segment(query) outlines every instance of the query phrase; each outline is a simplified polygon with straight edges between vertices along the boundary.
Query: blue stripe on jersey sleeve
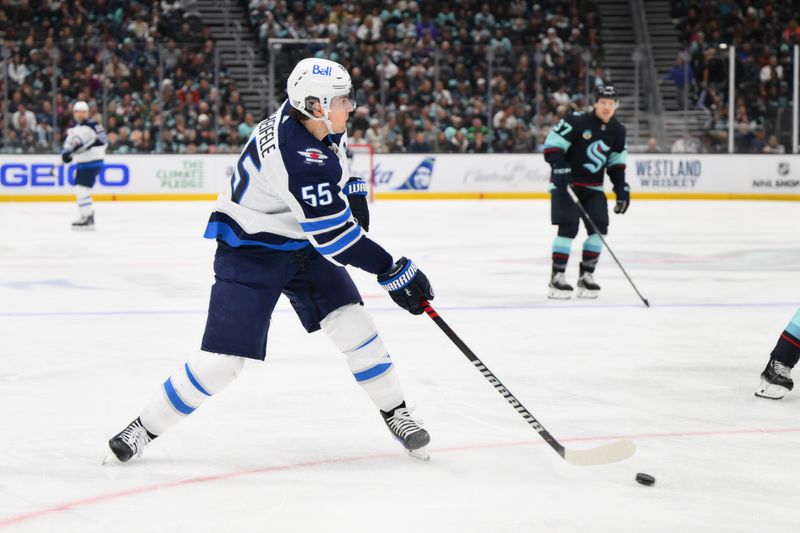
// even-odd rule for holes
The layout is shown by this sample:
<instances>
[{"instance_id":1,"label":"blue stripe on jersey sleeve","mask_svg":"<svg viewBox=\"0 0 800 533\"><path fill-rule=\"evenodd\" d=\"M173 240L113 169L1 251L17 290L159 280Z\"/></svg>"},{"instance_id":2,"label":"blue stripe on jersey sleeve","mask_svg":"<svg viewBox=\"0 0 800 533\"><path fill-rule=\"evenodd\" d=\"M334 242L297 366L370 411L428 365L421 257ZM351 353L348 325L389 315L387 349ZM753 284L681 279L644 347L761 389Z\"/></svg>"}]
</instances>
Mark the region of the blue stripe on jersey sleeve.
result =
<instances>
[{"instance_id":1,"label":"blue stripe on jersey sleeve","mask_svg":"<svg viewBox=\"0 0 800 533\"><path fill-rule=\"evenodd\" d=\"M317 247L324 246L331 243L350 231L356 224L354 220L349 220L344 224L334 229L314 234L313 237Z\"/></svg>"},{"instance_id":2,"label":"blue stripe on jersey sleeve","mask_svg":"<svg viewBox=\"0 0 800 533\"><path fill-rule=\"evenodd\" d=\"M351 216L351 209L348 207L339 215L332 218L318 221L304 222L300 223L302 229L307 232L315 232L332 229L347 222Z\"/></svg>"},{"instance_id":3,"label":"blue stripe on jersey sleeve","mask_svg":"<svg viewBox=\"0 0 800 533\"><path fill-rule=\"evenodd\" d=\"M331 255L335 254L345 247L352 243L362 235L362 231L360 226L356 225L353 229L331 244L325 246L317 247L318 252L324 255Z\"/></svg>"}]
</instances>

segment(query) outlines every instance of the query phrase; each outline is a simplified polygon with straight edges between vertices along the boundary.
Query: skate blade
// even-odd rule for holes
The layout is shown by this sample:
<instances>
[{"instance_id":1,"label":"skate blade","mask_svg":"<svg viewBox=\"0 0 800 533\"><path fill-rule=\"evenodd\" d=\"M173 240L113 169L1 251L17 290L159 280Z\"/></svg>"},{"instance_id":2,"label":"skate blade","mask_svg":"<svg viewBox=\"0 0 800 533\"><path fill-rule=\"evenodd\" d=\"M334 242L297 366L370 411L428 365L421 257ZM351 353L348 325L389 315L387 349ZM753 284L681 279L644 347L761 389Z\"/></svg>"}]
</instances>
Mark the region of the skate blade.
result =
<instances>
[{"instance_id":1,"label":"skate blade","mask_svg":"<svg viewBox=\"0 0 800 533\"><path fill-rule=\"evenodd\" d=\"M782 399L789 390L785 387L778 385L772 384L762 379L761 384L757 391L753 394L757 397L774 400Z\"/></svg>"},{"instance_id":2,"label":"skate blade","mask_svg":"<svg viewBox=\"0 0 800 533\"><path fill-rule=\"evenodd\" d=\"M105 466L114 465L119 465L123 464L116 456L113 452L109 452L103 459L101 465Z\"/></svg>"},{"instance_id":3,"label":"skate blade","mask_svg":"<svg viewBox=\"0 0 800 533\"><path fill-rule=\"evenodd\" d=\"M556 299L565 300L571 299L572 291L563 291L556 289L550 289L548 294L548 298L552 299Z\"/></svg>"},{"instance_id":4,"label":"skate blade","mask_svg":"<svg viewBox=\"0 0 800 533\"><path fill-rule=\"evenodd\" d=\"M428 452L427 447L422 447L415 450L408 450L409 455L414 458L427 462L430 461L430 455Z\"/></svg>"},{"instance_id":5,"label":"skate blade","mask_svg":"<svg viewBox=\"0 0 800 533\"><path fill-rule=\"evenodd\" d=\"M585 289L579 289L577 293L577 298L588 299L596 299L599 297L600 291L596 291Z\"/></svg>"},{"instance_id":6,"label":"skate blade","mask_svg":"<svg viewBox=\"0 0 800 533\"><path fill-rule=\"evenodd\" d=\"M75 231L86 232L95 231L95 229L92 225L92 227L78 226L72 226L72 230Z\"/></svg>"}]
</instances>

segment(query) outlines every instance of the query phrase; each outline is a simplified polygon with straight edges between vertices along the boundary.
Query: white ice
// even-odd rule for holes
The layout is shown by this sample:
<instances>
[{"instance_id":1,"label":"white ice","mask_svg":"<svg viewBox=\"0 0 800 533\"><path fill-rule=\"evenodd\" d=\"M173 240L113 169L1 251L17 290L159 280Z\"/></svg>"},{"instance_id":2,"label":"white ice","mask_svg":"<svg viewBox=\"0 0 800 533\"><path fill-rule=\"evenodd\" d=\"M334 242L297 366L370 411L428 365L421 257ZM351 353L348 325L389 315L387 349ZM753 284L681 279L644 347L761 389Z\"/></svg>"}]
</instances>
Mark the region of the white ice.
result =
<instances>
[{"instance_id":1,"label":"white ice","mask_svg":"<svg viewBox=\"0 0 800 533\"><path fill-rule=\"evenodd\" d=\"M786 533L800 528L800 390L775 403L752 396L776 339L800 303L800 203L635 201L626 216L613 216L609 242L653 307L645 308L605 251L596 275L603 288L600 300L556 302L545 299L553 233L545 201L430 202L379 202L373 206L371 235L396 255L413 257L433 281L437 311L549 431L569 447L591 447L625 435L636 441L637 453L629 460L600 468L567 466L482 377L427 316L412 316L395 307L369 274L353 273L401 374L407 395L433 437L428 464L408 457L390 435L333 346L321 333L307 335L284 300L272 320L266 363L249 362L237 382L148 447L144 456L126 465L101 466L107 440L130 421L160 385L200 345L212 276L213 243L201 238L210 203L98 203L96 233L74 233L68 228L77 211L70 203L0 205L0 531L113 532L663 532ZM575 282L582 234L574 245L568 275ZM655 487L644 487L633 480L638 471L656 476Z\"/></svg>"}]
</instances>

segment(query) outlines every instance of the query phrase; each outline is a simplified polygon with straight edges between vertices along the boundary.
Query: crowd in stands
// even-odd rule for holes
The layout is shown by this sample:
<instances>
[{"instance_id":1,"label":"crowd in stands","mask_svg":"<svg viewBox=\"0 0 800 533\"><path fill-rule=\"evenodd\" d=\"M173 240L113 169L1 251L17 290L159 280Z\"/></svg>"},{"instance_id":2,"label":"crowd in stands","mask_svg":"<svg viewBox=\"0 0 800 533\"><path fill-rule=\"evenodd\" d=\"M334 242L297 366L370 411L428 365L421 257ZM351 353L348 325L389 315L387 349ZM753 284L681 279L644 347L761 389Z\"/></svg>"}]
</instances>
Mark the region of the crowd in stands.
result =
<instances>
[{"instance_id":1,"label":"crowd in stands","mask_svg":"<svg viewBox=\"0 0 800 533\"><path fill-rule=\"evenodd\" d=\"M735 45L736 75L734 129L735 152L756 153L782 153L791 151L791 130L793 46L800 43L800 8L795 0L672 0L672 14L689 58L689 64L684 66L682 57L677 59L675 68L669 76L681 93L685 82L689 82L690 108L708 110L708 130L699 140L689 136L676 141L675 150L717 152L727 150L728 112L728 70L726 46Z\"/></svg>"},{"instance_id":2,"label":"crowd in stands","mask_svg":"<svg viewBox=\"0 0 800 533\"><path fill-rule=\"evenodd\" d=\"M372 144L377 151L475 153L494 152L530 152L540 150L551 125L567 112L589 107L584 88L613 82L604 66L597 7L595 0L514 0L490 3L479 0L434 3L411 0L345 0L337 3L312 0L240 0L265 55L269 56L267 38L328 38L329 45L284 47L275 61L286 73L296 59L311 54L332 58L349 68L356 88L357 108L350 123L351 142ZM0 152L13 153L51 151L58 146L70 121L73 102L88 100L94 118L105 122L112 153L158 152L185 153L237 152L261 116L248 113L224 65L215 65L215 42L189 0L0 0L0 38L7 56L6 83L0 90L7 98ZM686 47L688 65L677 64L667 78L677 85L689 85L690 108L708 111L708 128L702 138L683 137L671 147L676 151L724 151L727 144L727 58L721 44L736 44L735 142L737 151L776 153L790 150L792 46L800 42L800 13L793 0L671 0L673 19Z\"/></svg>"},{"instance_id":3,"label":"crowd in stands","mask_svg":"<svg viewBox=\"0 0 800 533\"><path fill-rule=\"evenodd\" d=\"M355 142L373 143L377 151L402 152L531 152L541 145L551 124L569 107L585 108L588 102L584 95L587 63L582 56L588 52L591 85L609 81L603 68L598 16L595 2L587 0L539 0L428 2L402 0L323 2L312 0L241 0L266 54L271 53L266 44L268 38L328 38L333 44L310 49L317 54L341 62L350 70L357 89L356 98L359 105L349 131ZM537 94L536 58L539 54L542 91ZM309 54L309 48L297 47L297 57ZM290 57L285 46L276 61ZM294 57L282 67L289 69Z\"/></svg>"},{"instance_id":4,"label":"crowd in stands","mask_svg":"<svg viewBox=\"0 0 800 533\"><path fill-rule=\"evenodd\" d=\"M222 67L219 78L215 79L215 42L197 14L181 1L97 0L84 2L53 0L0 0L0 41L8 56L6 88L0 83L0 94L8 96L7 117L0 115L0 124L7 124L0 139L0 153L51 152L58 149L70 124L74 102L82 100L89 102L91 116L107 128L110 153L164 152L169 153L237 152L254 125L254 117L246 111L236 88Z\"/></svg>"}]
</instances>

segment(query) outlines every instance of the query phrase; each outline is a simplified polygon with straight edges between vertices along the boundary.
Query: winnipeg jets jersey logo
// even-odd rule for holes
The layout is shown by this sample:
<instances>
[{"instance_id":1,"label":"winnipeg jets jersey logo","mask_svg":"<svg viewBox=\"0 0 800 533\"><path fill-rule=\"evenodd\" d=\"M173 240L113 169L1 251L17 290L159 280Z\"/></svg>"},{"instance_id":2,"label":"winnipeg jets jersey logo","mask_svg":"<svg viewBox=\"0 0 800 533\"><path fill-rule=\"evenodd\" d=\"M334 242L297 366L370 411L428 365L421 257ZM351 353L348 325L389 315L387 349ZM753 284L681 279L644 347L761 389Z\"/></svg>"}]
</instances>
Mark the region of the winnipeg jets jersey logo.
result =
<instances>
[{"instance_id":1,"label":"winnipeg jets jersey logo","mask_svg":"<svg viewBox=\"0 0 800 533\"><path fill-rule=\"evenodd\" d=\"M302 151L296 152L302 156L303 156L306 164L315 164L320 165L324 164L324 160L328 158L328 156L324 155L321 150L314 148L309 147Z\"/></svg>"}]
</instances>

